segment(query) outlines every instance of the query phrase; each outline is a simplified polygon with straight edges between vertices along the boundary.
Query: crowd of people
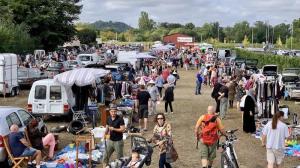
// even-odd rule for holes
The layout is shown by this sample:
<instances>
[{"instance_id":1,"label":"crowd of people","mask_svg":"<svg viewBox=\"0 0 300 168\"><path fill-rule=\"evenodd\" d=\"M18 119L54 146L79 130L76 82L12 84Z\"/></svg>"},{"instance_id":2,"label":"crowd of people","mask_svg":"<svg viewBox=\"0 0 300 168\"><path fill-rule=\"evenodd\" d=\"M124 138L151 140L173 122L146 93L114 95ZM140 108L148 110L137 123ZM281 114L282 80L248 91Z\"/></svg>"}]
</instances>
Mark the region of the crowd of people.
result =
<instances>
[{"instance_id":1,"label":"crowd of people","mask_svg":"<svg viewBox=\"0 0 300 168\"><path fill-rule=\"evenodd\" d=\"M172 140L165 140L172 138L172 128L166 119L166 115L173 115L174 111L172 102L175 100L174 90L176 89L176 83L180 78L178 69L183 68L187 71L192 69L197 70L195 77L195 95L202 95L201 89L204 85L212 88L211 98L215 100L216 104L208 106L207 113L202 115L197 121L194 132L196 137L201 143L200 147L201 151L201 162L203 168L211 168L216 155L216 151L219 137L218 132L226 136L225 128L222 122L230 119L228 112L228 108L234 108L235 101L237 110L243 112L243 132L253 134L256 130L255 120L256 108L255 75L249 75L244 68L235 66L234 62L217 61L213 64L209 65L206 64L206 59L211 54L198 50L193 50L189 49L185 50L174 49L166 52L160 52L154 53L157 59L145 59L139 62L135 69L129 66L131 77L127 76L126 80L130 85L130 91L125 91L121 89L121 94L116 94L116 84L119 82L110 75L104 79L103 90L103 95L100 96L94 95L95 101L103 97L105 105L109 108L110 115L107 120L106 134L110 135L108 139L107 147L103 162L104 168L109 164L110 158L114 151L117 153L117 158L122 158L124 145L122 136L125 129L125 123L123 119L117 115L117 109L114 103L119 98L128 94L135 102L134 111L137 111L138 125L141 131L147 132L149 128L149 116L154 116L154 120L155 126L153 130L153 137L150 141L159 146L159 168L172 168L166 157L168 145L172 144ZM50 147L48 157L52 159L55 143L54 135L42 132L38 132L36 128L36 122L29 124L28 131L30 134L30 139L34 144L31 148L23 135L19 134L17 125L11 125L10 144L13 148L12 152L14 156L33 156L36 160L36 167L39 167L41 158L41 151L45 146ZM284 139L288 137L287 127L282 121L282 112L277 111L273 116L273 120L269 122L264 129L262 143L267 147L267 153L268 167L271 168L275 163L278 167L281 165L283 158ZM132 152L132 168L137 167L138 153L135 151ZM156 106L164 100L164 113L158 111Z\"/></svg>"}]
</instances>

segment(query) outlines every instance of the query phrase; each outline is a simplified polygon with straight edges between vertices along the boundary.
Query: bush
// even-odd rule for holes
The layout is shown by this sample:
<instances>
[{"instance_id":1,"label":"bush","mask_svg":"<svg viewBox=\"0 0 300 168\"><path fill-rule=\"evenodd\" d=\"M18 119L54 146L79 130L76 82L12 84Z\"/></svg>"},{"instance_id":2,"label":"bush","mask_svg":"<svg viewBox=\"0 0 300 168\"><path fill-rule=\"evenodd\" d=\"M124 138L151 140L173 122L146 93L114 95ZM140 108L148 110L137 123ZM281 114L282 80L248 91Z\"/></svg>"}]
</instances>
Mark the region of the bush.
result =
<instances>
[{"instance_id":1,"label":"bush","mask_svg":"<svg viewBox=\"0 0 300 168\"><path fill-rule=\"evenodd\" d=\"M260 68L265 65L269 64L273 64L278 66L279 70L281 70L285 68L300 67L300 58L294 57L285 56L273 55L274 54L257 53L239 49L237 49L237 55L239 58L252 59L257 59L258 61L258 67Z\"/></svg>"},{"instance_id":2,"label":"bush","mask_svg":"<svg viewBox=\"0 0 300 168\"><path fill-rule=\"evenodd\" d=\"M27 26L23 24L17 25L8 20L4 20L0 19L0 52L7 52L12 53L10 52L17 53L22 53L31 51L34 47L34 39L31 38L28 32L28 30Z\"/></svg>"}]
</instances>

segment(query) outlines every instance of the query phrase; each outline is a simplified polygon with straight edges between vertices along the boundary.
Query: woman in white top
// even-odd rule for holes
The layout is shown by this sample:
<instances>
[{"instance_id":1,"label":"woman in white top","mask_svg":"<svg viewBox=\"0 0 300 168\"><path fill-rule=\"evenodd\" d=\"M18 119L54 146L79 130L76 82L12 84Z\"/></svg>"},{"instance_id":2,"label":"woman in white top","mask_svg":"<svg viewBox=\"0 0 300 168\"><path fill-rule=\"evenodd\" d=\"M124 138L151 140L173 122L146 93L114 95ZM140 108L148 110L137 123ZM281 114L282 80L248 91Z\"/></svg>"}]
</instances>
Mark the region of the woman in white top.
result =
<instances>
[{"instance_id":1,"label":"woman in white top","mask_svg":"<svg viewBox=\"0 0 300 168\"><path fill-rule=\"evenodd\" d=\"M283 165L282 164L284 157L285 139L289 137L289 135L288 128L286 124L282 122L284 114L282 111L280 111L273 115L272 121L269 121L263 130L262 141L263 146L266 146L267 152L267 154L268 168L273 168L275 164L276 165L275 167L279 168Z\"/></svg>"}]
</instances>

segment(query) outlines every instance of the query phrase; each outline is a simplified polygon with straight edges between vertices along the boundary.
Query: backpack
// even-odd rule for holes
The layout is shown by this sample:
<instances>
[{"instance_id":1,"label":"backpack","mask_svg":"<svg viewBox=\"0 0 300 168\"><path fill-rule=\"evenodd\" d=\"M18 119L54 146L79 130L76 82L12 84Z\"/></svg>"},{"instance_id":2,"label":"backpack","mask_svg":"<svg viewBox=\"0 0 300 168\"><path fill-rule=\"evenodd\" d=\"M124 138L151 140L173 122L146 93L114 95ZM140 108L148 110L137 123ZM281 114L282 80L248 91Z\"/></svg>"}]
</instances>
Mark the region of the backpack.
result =
<instances>
[{"instance_id":1,"label":"backpack","mask_svg":"<svg viewBox=\"0 0 300 168\"><path fill-rule=\"evenodd\" d=\"M204 120L202 121L202 125L201 136L200 134L203 144L207 145L211 145L215 144L216 140L217 142L219 138L218 132L217 121L217 116L215 115L211 115L207 114L204 116Z\"/></svg>"}]
</instances>

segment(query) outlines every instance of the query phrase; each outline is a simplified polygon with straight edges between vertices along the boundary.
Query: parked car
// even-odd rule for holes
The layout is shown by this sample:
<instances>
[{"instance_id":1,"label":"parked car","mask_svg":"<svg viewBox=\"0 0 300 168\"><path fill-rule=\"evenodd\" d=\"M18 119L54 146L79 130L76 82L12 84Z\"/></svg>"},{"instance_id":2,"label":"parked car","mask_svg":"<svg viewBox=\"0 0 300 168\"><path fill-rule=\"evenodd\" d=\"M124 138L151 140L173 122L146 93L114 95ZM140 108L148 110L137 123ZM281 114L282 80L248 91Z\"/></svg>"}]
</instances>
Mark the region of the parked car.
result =
<instances>
[{"instance_id":1,"label":"parked car","mask_svg":"<svg viewBox=\"0 0 300 168\"><path fill-rule=\"evenodd\" d=\"M34 82L29 93L28 100L28 111L32 113L32 114L36 116L51 115L55 116L68 115L70 114L70 108L75 106L75 98L73 93L71 87L62 85L58 83L57 83L52 79L45 79Z\"/></svg>"},{"instance_id":2,"label":"parked car","mask_svg":"<svg viewBox=\"0 0 300 168\"><path fill-rule=\"evenodd\" d=\"M20 87L32 86L30 85L34 84L32 83L38 80L45 79L47 78L47 73L46 75L43 71L42 73L38 68L27 68L23 67L25 68L19 68L18 71L18 82Z\"/></svg>"},{"instance_id":3,"label":"parked car","mask_svg":"<svg viewBox=\"0 0 300 168\"><path fill-rule=\"evenodd\" d=\"M292 73L297 75L300 76L300 68L285 68L284 70L283 68L282 74L287 73Z\"/></svg>"},{"instance_id":4,"label":"parked car","mask_svg":"<svg viewBox=\"0 0 300 168\"><path fill-rule=\"evenodd\" d=\"M49 78L53 78L56 75L63 72L70 70L70 69L67 64L66 62L53 62L49 63L49 64L46 70Z\"/></svg>"},{"instance_id":5,"label":"parked car","mask_svg":"<svg viewBox=\"0 0 300 168\"><path fill-rule=\"evenodd\" d=\"M69 60L68 59L67 64L69 68L70 69L81 68L82 66L79 61L75 60Z\"/></svg>"},{"instance_id":6,"label":"parked car","mask_svg":"<svg viewBox=\"0 0 300 168\"><path fill-rule=\"evenodd\" d=\"M20 130L20 131L24 131L24 128L29 124L31 120L35 118L35 117L22 108L16 107L0 106L0 120L1 124L0 131L0 165L5 164L2 162L5 162L7 157L7 154L4 145L3 141L3 137L7 136L10 132L10 129L9 129L12 124L15 124L19 126ZM45 127L45 125L42 119L38 118L39 123L38 127L41 129L43 127Z\"/></svg>"},{"instance_id":7,"label":"parked car","mask_svg":"<svg viewBox=\"0 0 300 168\"><path fill-rule=\"evenodd\" d=\"M225 60L225 58L235 59L236 58L236 54L235 50L225 49L219 49L217 53L218 59L223 60Z\"/></svg>"},{"instance_id":8,"label":"parked car","mask_svg":"<svg viewBox=\"0 0 300 168\"><path fill-rule=\"evenodd\" d=\"M300 99L300 85L298 84L297 86L290 89L289 94L289 99Z\"/></svg>"},{"instance_id":9,"label":"parked car","mask_svg":"<svg viewBox=\"0 0 300 168\"><path fill-rule=\"evenodd\" d=\"M99 56L95 53L93 54L79 54L77 57L77 61L81 63L82 66L85 66L91 64L97 64L100 58L100 56Z\"/></svg>"},{"instance_id":10,"label":"parked car","mask_svg":"<svg viewBox=\"0 0 300 168\"><path fill-rule=\"evenodd\" d=\"M246 67L246 70L249 70L253 72L257 73L257 69L258 71L257 67L258 61L257 59L246 59L245 63Z\"/></svg>"}]
</instances>

